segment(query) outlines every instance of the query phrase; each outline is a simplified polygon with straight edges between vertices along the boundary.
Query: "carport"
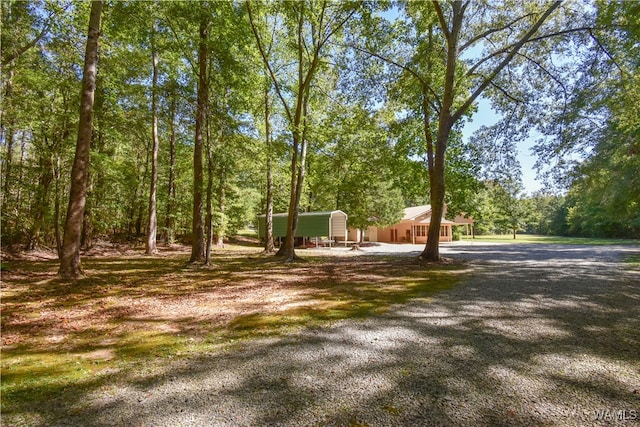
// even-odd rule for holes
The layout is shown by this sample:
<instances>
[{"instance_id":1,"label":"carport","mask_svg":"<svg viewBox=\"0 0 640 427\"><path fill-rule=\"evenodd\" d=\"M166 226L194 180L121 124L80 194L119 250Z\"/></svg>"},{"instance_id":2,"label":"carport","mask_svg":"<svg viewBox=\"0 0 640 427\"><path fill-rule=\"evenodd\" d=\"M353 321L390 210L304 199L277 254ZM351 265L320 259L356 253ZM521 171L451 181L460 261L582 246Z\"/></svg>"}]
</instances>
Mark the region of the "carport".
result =
<instances>
[{"instance_id":1,"label":"carport","mask_svg":"<svg viewBox=\"0 0 640 427\"><path fill-rule=\"evenodd\" d=\"M298 214L298 222L295 237L309 238L322 239L327 239L330 247L333 240L347 241L347 214L340 210L333 211L313 212L302 212ZM287 227L288 213L278 213L273 215L273 238L284 238L286 235ZM258 215L258 234L261 239L265 237L266 231L266 215Z\"/></svg>"}]
</instances>

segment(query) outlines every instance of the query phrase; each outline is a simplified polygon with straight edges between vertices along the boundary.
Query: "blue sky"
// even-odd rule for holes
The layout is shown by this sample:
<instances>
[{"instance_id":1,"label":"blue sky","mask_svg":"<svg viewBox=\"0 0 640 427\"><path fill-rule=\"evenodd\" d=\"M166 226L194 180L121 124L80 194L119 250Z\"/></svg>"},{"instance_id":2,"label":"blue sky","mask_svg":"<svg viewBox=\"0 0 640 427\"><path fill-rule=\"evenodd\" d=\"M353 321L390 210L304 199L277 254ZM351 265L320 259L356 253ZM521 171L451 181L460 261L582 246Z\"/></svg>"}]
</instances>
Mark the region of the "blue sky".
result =
<instances>
[{"instance_id":1,"label":"blue sky","mask_svg":"<svg viewBox=\"0 0 640 427\"><path fill-rule=\"evenodd\" d=\"M522 169L522 181L524 186L524 190L530 195L534 192L542 189L542 184L536 180L536 173L534 166L536 159L531 153L530 150L535 143L534 137L530 137L522 144L518 146L518 153L517 157ZM463 129L464 140L468 140L475 131L483 125L489 126L499 121L502 118L491 109L490 101L480 98L478 105L478 111L472 115L472 120L467 122Z\"/></svg>"}]
</instances>

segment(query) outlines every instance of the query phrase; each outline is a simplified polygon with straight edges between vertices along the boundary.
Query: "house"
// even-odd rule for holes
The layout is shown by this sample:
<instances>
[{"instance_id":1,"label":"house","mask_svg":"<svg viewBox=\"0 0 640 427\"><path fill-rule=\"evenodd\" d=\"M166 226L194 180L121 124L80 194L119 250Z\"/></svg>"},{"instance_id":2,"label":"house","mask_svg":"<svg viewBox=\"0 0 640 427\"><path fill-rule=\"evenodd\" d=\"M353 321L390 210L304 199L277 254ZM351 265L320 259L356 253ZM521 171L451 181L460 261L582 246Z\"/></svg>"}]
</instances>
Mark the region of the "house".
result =
<instances>
[{"instance_id":1,"label":"house","mask_svg":"<svg viewBox=\"0 0 640 427\"><path fill-rule=\"evenodd\" d=\"M431 205L413 206L405 209L401 221L393 225L386 227L369 227L367 233L370 241L374 242L405 243L414 243L412 244L426 243L427 239L429 226L431 222ZM473 219L457 215L453 221L442 218L440 229L440 242L450 242L453 238L453 225L464 225L472 227ZM446 214L446 205L444 214Z\"/></svg>"},{"instance_id":2,"label":"house","mask_svg":"<svg viewBox=\"0 0 640 427\"><path fill-rule=\"evenodd\" d=\"M346 241L348 237L347 224L348 215L340 210L333 211L313 212L300 212L298 215L298 222L295 237L304 239L309 238L315 238L316 242L320 239L324 239L328 240L329 245L334 241ZM286 238L288 213L278 213L272 215L273 221L273 238ZM266 231L266 215L258 215L258 234L261 239L265 237Z\"/></svg>"}]
</instances>

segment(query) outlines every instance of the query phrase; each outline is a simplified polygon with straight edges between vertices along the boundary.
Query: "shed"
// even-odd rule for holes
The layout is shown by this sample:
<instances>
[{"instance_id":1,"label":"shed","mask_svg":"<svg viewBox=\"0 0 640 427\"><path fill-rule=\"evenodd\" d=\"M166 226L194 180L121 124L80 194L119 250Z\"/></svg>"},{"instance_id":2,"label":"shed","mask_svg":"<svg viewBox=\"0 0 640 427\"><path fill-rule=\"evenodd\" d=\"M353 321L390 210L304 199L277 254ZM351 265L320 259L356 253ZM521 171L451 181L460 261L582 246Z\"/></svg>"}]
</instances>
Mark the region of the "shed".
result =
<instances>
[{"instance_id":1,"label":"shed","mask_svg":"<svg viewBox=\"0 0 640 427\"><path fill-rule=\"evenodd\" d=\"M347 214L340 210L333 211L313 212L302 212L298 214L298 222L295 237L320 238L328 238L329 242L335 239L346 241L348 237L347 224ZM278 213L273 215L273 235L275 238L280 237L284 238L286 236L288 213ZM261 239L265 236L266 226L266 215L258 215L258 234Z\"/></svg>"}]
</instances>

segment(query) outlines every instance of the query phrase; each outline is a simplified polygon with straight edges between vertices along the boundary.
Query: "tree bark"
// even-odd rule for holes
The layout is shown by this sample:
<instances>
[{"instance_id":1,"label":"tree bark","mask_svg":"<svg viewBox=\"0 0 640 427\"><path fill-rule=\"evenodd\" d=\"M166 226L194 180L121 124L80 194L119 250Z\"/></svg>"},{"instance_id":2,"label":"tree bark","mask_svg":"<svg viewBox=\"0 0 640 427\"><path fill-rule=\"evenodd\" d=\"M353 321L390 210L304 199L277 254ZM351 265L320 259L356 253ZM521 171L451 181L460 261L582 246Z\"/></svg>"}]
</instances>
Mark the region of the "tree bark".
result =
<instances>
[{"instance_id":1,"label":"tree bark","mask_svg":"<svg viewBox=\"0 0 640 427\"><path fill-rule=\"evenodd\" d=\"M0 213L0 229L4 235L2 239L6 246L7 240L11 240L10 236L15 230L8 231L9 222L8 217L11 196L10 189L12 170L12 166L15 136L14 131L13 118L7 118L7 107L12 95L13 88L12 83L13 73L13 69L9 69L5 81L4 105L0 114L0 123L3 139L6 144L6 155L4 161L4 178L3 188L0 205L3 209Z\"/></svg>"},{"instance_id":2,"label":"tree bark","mask_svg":"<svg viewBox=\"0 0 640 427\"><path fill-rule=\"evenodd\" d=\"M21 136L20 153L20 158L18 166L18 177L17 182L22 182L24 177L24 165L27 153L27 132L23 131ZM19 186L16 193L16 199L14 207L14 220L13 229L16 230L19 225L19 214L22 208L22 186Z\"/></svg>"},{"instance_id":3,"label":"tree bark","mask_svg":"<svg viewBox=\"0 0 640 427\"><path fill-rule=\"evenodd\" d=\"M209 266L211 263L211 255L214 235L213 226L213 177L214 173L213 156L210 146L207 150L207 154L208 174L207 179L206 202L206 216L205 220L206 238L206 242L204 264Z\"/></svg>"},{"instance_id":4,"label":"tree bark","mask_svg":"<svg viewBox=\"0 0 640 427\"><path fill-rule=\"evenodd\" d=\"M157 253L157 228L156 205L156 190L158 175L158 153L159 149L158 128L157 98L158 68L158 54L155 42L156 25L154 21L152 30L151 41L152 61L153 65L152 88L152 138L151 169L149 204L147 237L145 248L145 253L149 255Z\"/></svg>"},{"instance_id":5,"label":"tree bark","mask_svg":"<svg viewBox=\"0 0 640 427\"><path fill-rule=\"evenodd\" d=\"M265 111L265 130L266 152L267 160L266 158L267 175L266 204L265 227L265 241L264 252L270 254L275 252L273 233L273 173L271 129L271 108L269 100L269 92L270 85L268 81L265 85L264 99Z\"/></svg>"},{"instance_id":6,"label":"tree bark","mask_svg":"<svg viewBox=\"0 0 640 427\"><path fill-rule=\"evenodd\" d=\"M226 166L224 162L220 166L219 188L218 195L218 204L219 220L214 234L215 245L220 248L224 248L224 239L226 231L226 219L225 215L226 205Z\"/></svg>"},{"instance_id":7,"label":"tree bark","mask_svg":"<svg viewBox=\"0 0 640 427\"><path fill-rule=\"evenodd\" d=\"M206 233L205 240L206 240L205 247L204 265L211 265L211 255L214 235L213 224L213 181L214 173L213 150L211 138L211 122L208 116L206 118L206 144L207 166L207 177L206 204L205 229Z\"/></svg>"},{"instance_id":8,"label":"tree bark","mask_svg":"<svg viewBox=\"0 0 640 427\"><path fill-rule=\"evenodd\" d=\"M60 190L60 168L61 160L60 155L58 152L56 155L56 165L54 170L55 188L54 215L54 231L56 243L56 248L58 257L61 258L62 254L62 237L60 227L60 206L61 208L60 195L61 191Z\"/></svg>"},{"instance_id":9,"label":"tree bark","mask_svg":"<svg viewBox=\"0 0 640 427\"><path fill-rule=\"evenodd\" d=\"M193 206L192 229L192 249L189 263L202 263L204 259L204 248L203 205L203 151L204 127L208 101L207 62L207 54L208 20L203 5L203 9L199 32L200 39L198 51L199 74L198 78L197 101L197 108L195 128L194 161L194 183Z\"/></svg>"},{"instance_id":10,"label":"tree bark","mask_svg":"<svg viewBox=\"0 0 640 427\"><path fill-rule=\"evenodd\" d=\"M92 116L98 57L98 43L100 32L100 18L102 6L102 0L92 1L91 8L83 74L79 121L79 127L74 162L71 173L71 184L69 202L66 219L62 251L60 258L59 274L65 278L75 278L82 275L80 248L84 210L86 199L86 180L89 167L92 124Z\"/></svg>"},{"instance_id":11,"label":"tree bark","mask_svg":"<svg viewBox=\"0 0 640 427\"><path fill-rule=\"evenodd\" d=\"M176 144L175 119L176 113L176 99L177 95L174 91L171 95L170 116L170 142L169 153L170 157L168 191L168 200L166 209L165 228L165 244L168 245L174 242L174 235L175 221L174 217L175 203L175 166Z\"/></svg>"}]
</instances>

